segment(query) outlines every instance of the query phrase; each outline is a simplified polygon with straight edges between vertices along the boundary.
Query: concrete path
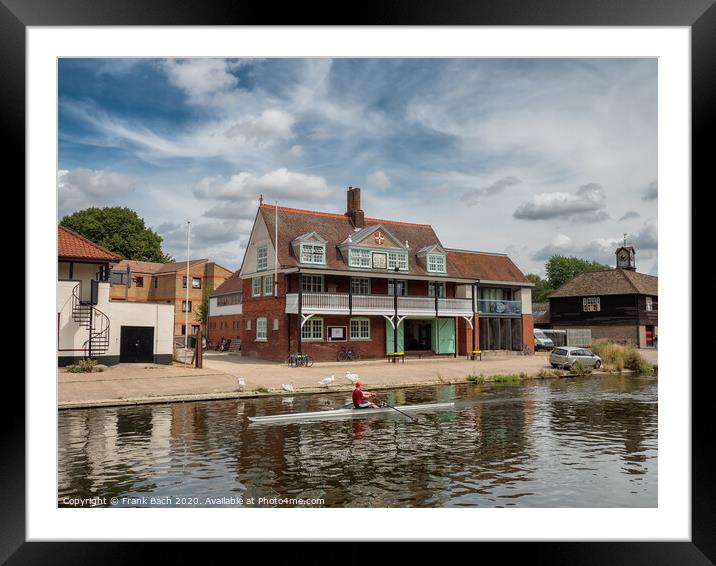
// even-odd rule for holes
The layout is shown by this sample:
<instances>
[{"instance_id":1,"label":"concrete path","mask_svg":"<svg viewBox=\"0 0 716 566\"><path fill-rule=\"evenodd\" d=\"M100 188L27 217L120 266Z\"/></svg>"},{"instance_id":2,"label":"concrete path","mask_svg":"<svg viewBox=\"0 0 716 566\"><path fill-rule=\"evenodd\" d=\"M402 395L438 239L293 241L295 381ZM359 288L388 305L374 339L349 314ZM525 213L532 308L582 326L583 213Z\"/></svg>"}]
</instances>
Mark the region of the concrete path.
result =
<instances>
[{"instance_id":1,"label":"concrete path","mask_svg":"<svg viewBox=\"0 0 716 566\"><path fill-rule=\"evenodd\" d=\"M312 368L290 368L283 364L246 359L237 354L221 353L206 353L204 359L204 369L198 369L177 364L170 366L147 364L119 364L99 373L75 374L59 371L58 407L65 408L244 397L287 392L282 389L282 384L291 384L298 393L350 390L353 385L344 377L347 371L358 373L366 389L465 381L469 374L489 375L520 373L535 375L543 368L548 367L547 354L541 353L534 356L487 354L482 361L469 361L462 358L447 358L409 359L404 363L393 364L383 360L315 363ZM335 376L335 381L328 387L321 386L318 381L329 376ZM241 389L238 384L238 378L244 378L245 386Z\"/></svg>"}]
</instances>

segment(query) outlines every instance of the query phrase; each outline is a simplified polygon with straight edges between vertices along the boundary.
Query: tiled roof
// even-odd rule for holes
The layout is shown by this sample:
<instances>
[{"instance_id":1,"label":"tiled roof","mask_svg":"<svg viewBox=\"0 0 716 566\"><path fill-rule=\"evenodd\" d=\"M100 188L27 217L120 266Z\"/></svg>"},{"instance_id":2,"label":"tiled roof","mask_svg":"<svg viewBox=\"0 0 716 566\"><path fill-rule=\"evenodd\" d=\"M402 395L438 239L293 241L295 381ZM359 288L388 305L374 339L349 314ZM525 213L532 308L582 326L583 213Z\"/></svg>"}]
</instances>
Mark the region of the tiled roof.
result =
<instances>
[{"instance_id":1,"label":"tiled roof","mask_svg":"<svg viewBox=\"0 0 716 566\"><path fill-rule=\"evenodd\" d=\"M435 277L434 273L428 272L416 257L417 251L434 245L443 246L431 225L379 219L366 217L364 228L357 233L347 215L278 207L278 261L282 267L296 267L301 265L293 252L291 242L299 236L314 231L327 241L326 250L326 268L335 270L350 271L338 248L350 235L356 241L360 240L355 234L368 234L371 226L383 225L400 242L408 241L410 249L408 274ZM528 280L510 259L504 255L446 249L448 259L447 264L447 276L456 278L479 279L530 284ZM275 232L276 206L260 205L260 212L273 242Z\"/></svg>"},{"instance_id":2,"label":"tiled roof","mask_svg":"<svg viewBox=\"0 0 716 566\"><path fill-rule=\"evenodd\" d=\"M186 261L178 261L162 264L161 263L161 267L154 273L158 274L173 273L179 272L186 271ZM208 262L208 258L201 258L203 259L189 260L190 269L195 266L199 264Z\"/></svg>"},{"instance_id":3,"label":"tiled roof","mask_svg":"<svg viewBox=\"0 0 716 566\"><path fill-rule=\"evenodd\" d=\"M483 281L490 281L511 282L530 285L531 283L508 256L501 254L493 254L482 252L476 252L464 250L448 249L448 269L455 271L463 278L476 279Z\"/></svg>"},{"instance_id":4,"label":"tiled roof","mask_svg":"<svg viewBox=\"0 0 716 566\"><path fill-rule=\"evenodd\" d=\"M291 241L301 235L314 231L327 241L326 248L326 269L349 271L337 247L350 235L354 237L356 233L349 217L341 214L318 212L282 207L278 207L278 260L282 267L291 267L300 265L292 250ZM365 218L365 226L383 224L401 242L408 241L411 249L408 274L435 276L425 270L416 260L414 251L431 244L441 244L431 225L417 224L370 218ZM276 207L269 205L261 205L260 210L271 238L273 242L275 228ZM386 246L387 251L392 250ZM448 275L454 275L448 271Z\"/></svg>"},{"instance_id":5,"label":"tiled roof","mask_svg":"<svg viewBox=\"0 0 716 566\"><path fill-rule=\"evenodd\" d=\"M212 292L210 296L216 296L225 294L238 292L242 291L242 280L239 275L239 270L232 275L232 276L227 279Z\"/></svg>"},{"instance_id":6,"label":"tiled roof","mask_svg":"<svg viewBox=\"0 0 716 566\"><path fill-rule=\"evenodd\" d=\"M624 269L610 269L601 271L580 273L552 293L549 298L609 295L638 294L658 296L658 277Z\"/></svg>"},{"instance_id":7,"label":"tiled roof","mask_svg":"<svg viewBox=\"0 0 716 566\"><path fill-rule=\"evenodd\" d=\"M128 266L133 274L134 273L153 274L164 265L163 263L132 260L123 260L112 267L116 271L121 271L126 272Z\"/></svg>"},{"instance_id":8,"label":"tiled roof","mask_svg":"<svg viewBox=\"0 0 716 566\"><path fill-rule=\"evenodd\" d=\"M116 262L121 260L120 256L95 243L71 230L58 224L58 258L71 259L82 259L96 261Z\"/></svg>"}]
</instances>

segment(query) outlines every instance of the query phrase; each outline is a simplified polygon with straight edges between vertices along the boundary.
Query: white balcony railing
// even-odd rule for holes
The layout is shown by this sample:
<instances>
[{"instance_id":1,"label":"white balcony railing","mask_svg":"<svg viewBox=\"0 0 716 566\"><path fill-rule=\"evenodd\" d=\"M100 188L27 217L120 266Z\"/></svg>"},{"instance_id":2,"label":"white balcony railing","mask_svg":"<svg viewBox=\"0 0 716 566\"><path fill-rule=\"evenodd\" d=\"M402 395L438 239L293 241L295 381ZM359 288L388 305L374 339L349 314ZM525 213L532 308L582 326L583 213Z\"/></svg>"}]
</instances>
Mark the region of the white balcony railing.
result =
<instances>
[{"instance_id":1,"label":"white balcony railing","mask_svg":"<svg viewBox=\"0 0 716 566\"><path fill-rule=\"evenodd\" d=\"M349 314L349 295L338 293L302 293L302 313L307 314ZM352 295L352 315L390 315L395 313L394 297L389 295ZM416 315L435 316L436 312L434 297L398 297L398 315ZM438 316L468 316L472 314L472 301L468 299L440 298L438 302ZM298 293L289 293L286 299L286 313L298 313Z\"/></svg>"}]
</instances>

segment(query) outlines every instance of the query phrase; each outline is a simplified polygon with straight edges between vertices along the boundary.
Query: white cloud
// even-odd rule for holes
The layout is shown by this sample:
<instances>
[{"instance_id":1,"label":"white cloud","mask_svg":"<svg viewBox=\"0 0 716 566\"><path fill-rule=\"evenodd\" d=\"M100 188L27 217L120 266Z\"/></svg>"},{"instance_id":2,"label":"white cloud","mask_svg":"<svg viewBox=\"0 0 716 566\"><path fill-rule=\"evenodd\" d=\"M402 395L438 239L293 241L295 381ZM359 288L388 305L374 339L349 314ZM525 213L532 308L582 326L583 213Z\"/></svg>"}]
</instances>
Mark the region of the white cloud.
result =
<instances>
[{"instance_id":1,"label":"white cloud","mask_svg":"<svg viewBox=\"0 0 716 566\"><path fill-rule=\"evenodd\" d=\"M224 59L208 59L170 60L164 61L164 68L170 83L175 86L184 90L188 97L188 101L197 104L204 104L208 102L208 97L218 92L225 91L238 85L239 81L237 77L231 73L232 64Z\"/></svg>"},{"instance_id":2,"label":"white cloud","mask_svg":"<svg viewBox=\"0 0 716 566\"><path fill-rule=\"evenodd\" d=\"M252 173L244 172L234 175L228 180L219 176L202 178L192 191L197 198L246 201L254 199L261 193L267 201L286 198L297 200L318 200L326 198L334 192L323 177L288 171L286 168L280 168L269 173L259 176Z\"/></svg>"},{"instance_id":3,"label":"white cloud","mask_svg":"<svg viewBox=\"0 0 716 566\"><path fill-rule=\"evenodd\" d=\"M542 220L558 218L563 218L596 221L606 219L606 195L601 185L594 183L581 186L575 193L559 192L541 193L534 196L528 201L519 206L512 215L516 218L527 220Z\"/></svg>"},{"instance_id":4,"label":"white cloud","mask_svg":"<svg viewBox=\"0 0 716 566\"><path fill-rule=\"evenodd\" d=\"M76 170L59 170L57 176L57 182L60 210L61 215L92 206L105 206L109 203L115 202L118 197L126 196L134 191L138 185L138 181L130 176L108 170L74 169Z\"/></svg>"},{"instance_id":5,"label":"white cloud","mask_svg":"<svg viewBox=\"0 0 716 566\"><path fill-rule=\"evenodd\" d=\"M287 152L289 156L297 158L298 157L302 157L304 154L304 149L302 145L293 145Z\"/></svg>"},{"instance_id":6,"label":"white cloud","mask_svg":"<svg viewBox=\"0 0 716 566\"><path fill-rule=\"evenodd\" d=\"M382 170L377 170L367 176L366 180L369 188L375 188L380 190L384 190L388 189L391 185L390 179L386 173Z\"/></svg>"},{"instance_id":7,"label":"white cloud","mask_svg":"<svg viewBox=\"0 0 716 566\"><path fill-rule=\"evenodd\" d=\"M288 139L292 134L292 130L295 120L288 112L276 109L269 109L262 112L259 116L250 118L244 121L236 123L227 130L226 136L230 138L241 136L245 138L261 140L279 138Z\"/></svg>"}]
</instances>

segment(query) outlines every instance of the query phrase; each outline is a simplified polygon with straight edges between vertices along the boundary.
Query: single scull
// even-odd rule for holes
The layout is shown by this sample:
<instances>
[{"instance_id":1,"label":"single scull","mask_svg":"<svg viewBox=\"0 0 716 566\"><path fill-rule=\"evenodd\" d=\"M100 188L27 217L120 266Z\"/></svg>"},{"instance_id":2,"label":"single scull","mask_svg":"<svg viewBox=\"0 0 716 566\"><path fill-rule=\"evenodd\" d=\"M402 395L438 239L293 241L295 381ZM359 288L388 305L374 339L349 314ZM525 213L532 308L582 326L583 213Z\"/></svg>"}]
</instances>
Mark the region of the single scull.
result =
<instances>
[{"instance_id":1,"label":"single scull","mask_svg":"<svg viewBox=\"0 0 716 566\"><path fill-rule=\"evenodd\" d=\"M391 407L356 409L352 408L342 409L331 409L322 411L299 413L292 413L250 417L247 418L254 423L275 423L292 421L297 420L308 420L367 417L374 415L388 413L396 414L396 411ZM401 412L415 412L450 409L454 407L454 402L447 402L445 403L439 403L397 406Z\"/></svg>"}]
</instances>

